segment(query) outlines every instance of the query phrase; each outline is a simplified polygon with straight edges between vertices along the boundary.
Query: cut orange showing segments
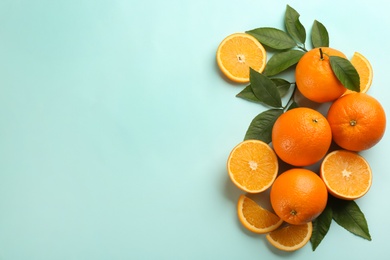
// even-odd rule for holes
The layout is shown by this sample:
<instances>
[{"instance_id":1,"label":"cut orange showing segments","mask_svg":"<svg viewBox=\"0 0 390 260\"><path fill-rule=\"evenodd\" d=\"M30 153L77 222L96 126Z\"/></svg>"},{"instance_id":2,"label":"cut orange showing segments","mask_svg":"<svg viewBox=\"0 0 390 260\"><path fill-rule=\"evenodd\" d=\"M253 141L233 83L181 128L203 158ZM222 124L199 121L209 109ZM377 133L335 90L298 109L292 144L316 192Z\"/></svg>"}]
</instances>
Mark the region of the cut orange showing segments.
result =
<instances>
[{"instance_id":1,"label":"cut orange showing segments","mask_svg":"<svg viewBox=\"0 0 390 260\"><path fill-rule=\"evenodd\" d=\"M276 178L279 166L278 164L278 160L275 153L271 147L263 141L255 140L246 140L235 146L228 157L227 168L228 173L233 183L239 188L249 193L259 193L269 188Z\"/></svg>"},{"instance_id":2,"label":"cut orange showing segments","mask_svg":"<svg viewBox=\"0 0 390 260\"><path fill-rule=\"evenodd\" d=\"M243 226L249 230L255 233L262 234L270 232L278 228L283 222L277 215L265 209L259 205L253 200L242 194L239 198L237 205L237 209L238 217Z\"/></svg>"},{"instance_id":3,"label":"cut orange showing segments","mask_svg":"<svg viewBox=\"0 0 390 260\"><path fill-rule=\"evenodd\" d=\"M235 33L225 38L220 44L218 48L216 57L218 65L223 74L233 81L241 83L249 82L249 78L250 68L261 73L264 69L266 64L266 52L262 44L257 39L250 35L245 33Z\"/></svg>"},{"instance_id":4,"label":"cut orange showing segments","mask_svg":"<svg viewBox=\"0 0 390 260\"><path fill-rule=\"evenodd\" d=\"M366 194L370 188L372 183L372 171L367 161L360 155L354 152L343 150L337 150L328 154L324 159L321 165L320 174L329 192L334 196L341 199L352 200L359 198Z\"/></svg>"},{"instance_id":5,"label":"cut orange showing segments","mask_svg":"<svg viewBox=\"0 0 390 260\"><path fill-rule=\"evenodd\" d=\"M279 249L285 251L293 251L297 250L301 248L307 244L311 237L313 228L312 227L312 221L302 225L288 225L274 231L273 231L266 235L267 240L274 246Z\"/></svg>"},{"instance_id":6,"label":"cut orange showing segments","mask_svg":"<svg viewBox=\"0 0 390 260\"><path fill-rule=\"evenodd\" d=\"M356 51L351 59L352 66L353 65L354 66L358 73L360 78L360 92L362 93L366 93L371 86L373 77L373 70L371 65L367 58L366 58L361 54L357 52ZM354 91L348 90L343 94L347 94L352 92Z\"/></svg>"}]
</instances>

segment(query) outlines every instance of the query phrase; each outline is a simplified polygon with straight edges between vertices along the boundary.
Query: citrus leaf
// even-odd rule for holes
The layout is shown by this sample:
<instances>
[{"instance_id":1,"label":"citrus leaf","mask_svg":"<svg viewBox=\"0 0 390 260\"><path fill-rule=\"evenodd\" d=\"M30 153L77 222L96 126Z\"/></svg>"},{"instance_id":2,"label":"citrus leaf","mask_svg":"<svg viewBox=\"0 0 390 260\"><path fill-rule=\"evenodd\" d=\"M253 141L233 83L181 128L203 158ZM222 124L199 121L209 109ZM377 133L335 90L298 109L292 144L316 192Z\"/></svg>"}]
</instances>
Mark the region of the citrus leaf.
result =
<instances>
[{"instance_id":1,"label":"citrus leaf","mask_svg":"<svg viewBox=\"0 0 390 260\"><path fill-rule=\"evenodd\" d=\"M329 47L329 37L328 32L324 25L316 20L315 20L312 27L311 34L311 38L312 44L314 48L321 47Z\"/></svg>"},{"instance_id":2,"label":"citrus leaf","mask_svg":"<svg viewBox=\"0 0 390 260\"><path fill-rule=\"evenodd\" d=\"M313 230L312 235L310 239L313 252L316 249L326 235L330 227L332 220L332 211L331 206L327 205L323 212L312 222L313 226Z\"/></svg>"},{"instance_id":3,"label":"citrus leaf","mask_svg":"<svg viewBox=\"0 0 390 260\"><path fill-rule=\"evenodd\" d=\"M267 46L277 50L283 50L292 48L296 46L296 44L294 40L285 32L279 29L268 27L262 27L245 32L253 36L261 43Z\"/></svg>"},{"instance_id":4,"label":"citrus leaf","mask_svg":"<svg viewBox=\"0 0 390 260\"><path fill-rule=\"evenodd\" d=\"M275 84L266 76L256 71L251 68L250 71L250 82L252 90L254 94L258 99L261 102L269 106L274 107L281 107L282 105L282 101L279 93Z\"/></svg>"},{"instance_id":5,"label":"citrus leaf","mask_svg":"<svg viewBox=\"0 0 390 260\"><path fill-rule=\"evenodd\" d=\"M350 61L344 58L336 56L331 56L329 57L330 61L330 64L333 71L339 80L346 88L351 90L353 91L360 92L360 78L358 73L354 66L352 65Z\"/></svg>"},{"instance_id":6,"label":"citrus leaf","mask_svg":"<svg viewBox=\"0 0 390 260\"><path fill-rule=\"evenodd\" d=\"M273 55L269 60L266 65L265 69L263 73L264 74L268 76L272 76L277 74L296 64L304 54L304 52L299 50L288 50L286 51L280 52Z\"/></svg>"},{"instance_id":7,"label":"citrus leaf","mask_svg":"<svg viewBox=\"0 0 390 260\"><path fill-rule=\"evenodd\" d=\"M255 96L253 92L250 83L249 85L245 87L242 91L237 94L236 97L237 97L250 101L260 103L262 102Z\"/></svg>"},{"instance_id":8,"label":"citrus leaf","mask_svg":"<svg viewBox=\"0 0 390 260\"><path fill-rule=\"evenodd\" d=\"M247 130L244 140L254 139L263 141L266 143L270 143L272 140L272 129L275 122L280 115L284 113L282 109L271 109L263 112L256 116L252 121Z\"/></svg>"},{"instance_id":9,"label":"citrus leaf","mask_svg":"<svg viewBox=\"0 0 390 260\"><path fill-rule=\"evenodd\" d=\"M367 222L363 213L358 206L355 201L350 201L338 199L333 199L331 205L333 213L333 218L335 222L350 232L367 240L371 241L371 237L369 231Z\"/></svg>"},{"instance_id":10,"label":"citrus leaf","mask_svg":"<svg viewBox=\"0 0 390 260\"><path fill-rule=\"evenodd\" d=\"M291 85L292 84L288 81L284 79L280 78L271 78L272 81L276 86L278 90L281 97L282 97L286 95Z\"/></svg>"},{"instance_id":11,"label":"citrus leaf","mask_svg":"<svg viewBox=\"0 0 390 260\"><path fill-rule=\"evenodd\" d=\"M303 44L305 43L306 39L306 31L304 27L300 21L299 20L300 14L294 9L288 5L287 6L285 14L285 24L287 31L292 38L297 42Z\"/></svg>"}]
</instances>

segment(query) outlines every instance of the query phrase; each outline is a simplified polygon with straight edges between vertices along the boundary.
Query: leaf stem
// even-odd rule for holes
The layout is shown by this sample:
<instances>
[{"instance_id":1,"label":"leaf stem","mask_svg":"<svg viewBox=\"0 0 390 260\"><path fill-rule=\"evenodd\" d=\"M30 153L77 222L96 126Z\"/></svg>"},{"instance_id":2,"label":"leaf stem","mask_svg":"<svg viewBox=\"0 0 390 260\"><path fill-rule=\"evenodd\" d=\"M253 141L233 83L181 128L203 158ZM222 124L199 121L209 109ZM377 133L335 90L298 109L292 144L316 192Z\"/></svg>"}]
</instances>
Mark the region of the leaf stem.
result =
<instances>
[{"instance_id":1,"label":"leaf stem","mask_svg":"<svg viewBox=\"0 0 390 260\"><path fill-rule=\"evenodd\" d=\"M295 94L297 88L296 83L292 83L290 84L294 84L294 88L292 93L290 97L285 106L282 107L285 112L286 110L289 106L289 104L292 102L294 102L294 98Z\"/></svg>"}]
</instances>

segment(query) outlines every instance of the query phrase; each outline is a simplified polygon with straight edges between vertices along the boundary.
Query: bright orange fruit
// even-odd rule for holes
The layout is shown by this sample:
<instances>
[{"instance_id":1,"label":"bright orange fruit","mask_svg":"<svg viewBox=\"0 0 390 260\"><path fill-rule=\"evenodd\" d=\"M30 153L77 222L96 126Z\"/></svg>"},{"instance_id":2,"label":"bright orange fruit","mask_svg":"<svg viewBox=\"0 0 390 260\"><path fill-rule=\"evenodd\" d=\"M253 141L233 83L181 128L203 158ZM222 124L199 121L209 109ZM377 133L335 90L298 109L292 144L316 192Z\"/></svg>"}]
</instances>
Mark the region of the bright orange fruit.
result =
<instances>
[{"instance_id":1,"label":"bright orange fruit","mask_svg":"<svg viewBox=\"0 0 390 260\"><path fill-rule=\"evenodd\" d=\"M315 102L322 103L332 101L341 96L346 90L346 89L338 79L334 73L330 65L329 56L337 56L345 58L347 57L340 51L326 47L319 48L315 48L305 53L296 66L295 77L297 86L302 95Z\"/></svg>"},{"instance_id":2,"label":"bright orange fruit","mask_svg":"<svg viewBox=\"0 0 390 260\"><path fill-rule=\"evenodd\" d=\"M308 223L300 225L288 225L284 227L271 232L266 235L267 240L274 246L279 249L285 251L294 251L299 249L306 245L309 241L311 237L313 228L312 227L312 222L308 222Z\"/></svg>"},{"instance_id":3,"label":"bright orange fruit","mask_svg":"<svg viewBox=\"0 0 390 260\"><path fill-rule=\"evenodd\" d=\"M274 230L280 226L284 222L278 216L264 208L259 205L253 200L242 194L239 198L237 205L237 209L238 217L243 226L249 230L256 233L261 234L267 233Z\"/></svg>"},{"instance_id":4,"label":"bright orange fruit","mask_svg":"<svg viewBox=\"0 0 390 260\"><path fill-rule=\"evenodd\" d=\"M279 158L289 164L296 166L307 166L316 163L325 156L330 146L332 138L330 127L325 117L320 113L314 109L301 107L289 110L280 116L275 123L272 130L272 145Z\"/></svg>"},{"instance_id":5,"label":"bright orange fruit","mask_svg":"<svg viewBox=\"0 0 390 260\"><path fill-rule=\"evenodd\" d=\"M370 166L366 160L361 156L354 152L343 150L337 150L328 154L324 159L321 165L321 176L330 193L335 197L348 200L358 199L367 193L371 186L372 182L372 174Z\"/></svg>"},{"instance_id":6,"label":"bright orange fruit","mask_svg":"<svg viewBox=\"0 0 390 260\"><path fill-rule=\"evenodd\" d=\"M277 215L286 222L295 225L304 224L313 220L322 213L326 206L328 197L328 191L322 179L315 173L309 170L300 168L294 168L286 171L277 177L271 188L270 197L272 207Z\"/></svg>"},{"instance_id":7,"label":"bright orange fruit","mask_svg":"<svg viewBox=\"0 0 390 260\"><path fill-rule=\"evenodd\" d=\"M219 67L223 74L233 81L241 83L249 82L249 78L250 68L261 73L264 69L266 64L266 52L262 44L257 39L250 35L245 33L235 33L225 38L220 44L217 50L216 60Z\"/></svg>"},{"instance_id":8,"label":"bright orange fruit","mask_svg":"<svg viewBox=\"0 0 390 260\"><path fill-rule=\"evenodd\" d=\"M358 93L354 92L343 96L337 100L330 106L327 117L330 126L332 131L333 140L342 148L353 151L360 151L368 149L377 144L382 138L385 132L386 124L386 117L385 112L381 104L374 98L364 93Z\"/></svg>"},{"instance_id":9,"label":"bright orange fruit","mask_svg":"<svg viewBox=\"0 0 390 260\"><path fill-rule=\"evenodd\" d=\"M227 166L228 173L232 181L236 186L244 191L251 193L259 193L269 188L274 181L277 175L279 166L277 156L271 147L264 142L257 140L247 140L240 143L235 147L233 149L228 157Z\"/></svg>"}]
</instances>

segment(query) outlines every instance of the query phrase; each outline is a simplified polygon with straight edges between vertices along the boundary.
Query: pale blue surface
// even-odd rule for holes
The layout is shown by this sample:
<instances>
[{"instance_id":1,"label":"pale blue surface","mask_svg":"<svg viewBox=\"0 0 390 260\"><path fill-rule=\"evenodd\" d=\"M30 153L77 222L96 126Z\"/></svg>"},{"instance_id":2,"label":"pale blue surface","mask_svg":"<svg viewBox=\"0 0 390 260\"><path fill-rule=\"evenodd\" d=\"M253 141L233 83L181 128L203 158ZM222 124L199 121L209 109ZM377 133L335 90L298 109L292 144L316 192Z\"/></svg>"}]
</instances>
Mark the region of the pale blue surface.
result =
<instances>
[{"instance_id":1,"label":"pale blue surface","mask_svg":"<svg viewBox=\"0 0 390 260\"><path fill-rule=\"evenodd\" d=\"M227 176L225 165L229 152L243 137L250 122L264 107L235 98L241 88L225 80L216 68L215 53L219 42L228 34L266 26L281 28L286 3L298 10L305 28L310 28L314 19L321 21L328 29L332 46L343 51L350 58L355 50L363 53L372 63L375 74L371 94L381 101L389 115L389 59L390 21L387 1L322 1L200 0L182 1L142 0L0 0L0 260L85 259L385 259L388 255L390 177L388 167L389 134L385 135L381 143L364 154L374 170L374 182L369 193L358 202L368 221L373 240L369 242L356 237L333 224L326 238L316 251L312 252L310 245L295 253L282 253L269 246L263 236L256 236L244 230L237 221L235 203L241 192L231 184Z\"/></svg>"}]
</instances>

